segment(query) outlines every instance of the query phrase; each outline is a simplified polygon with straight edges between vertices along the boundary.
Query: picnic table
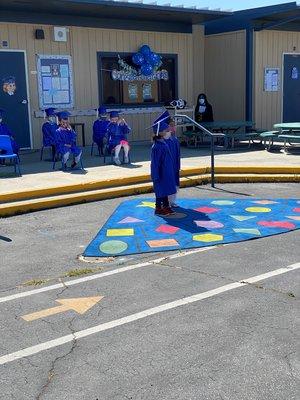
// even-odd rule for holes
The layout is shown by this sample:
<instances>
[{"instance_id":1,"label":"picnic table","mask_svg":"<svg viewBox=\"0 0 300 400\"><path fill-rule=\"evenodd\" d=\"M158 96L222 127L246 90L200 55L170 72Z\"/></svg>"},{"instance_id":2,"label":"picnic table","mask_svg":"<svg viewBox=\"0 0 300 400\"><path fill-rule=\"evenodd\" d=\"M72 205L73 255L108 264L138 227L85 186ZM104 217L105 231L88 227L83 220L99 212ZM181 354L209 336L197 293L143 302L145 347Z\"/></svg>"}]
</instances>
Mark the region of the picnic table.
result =
<instances>
[{"instance_id":1,"label":"picnic table","mask_svg":"<svg viewBox=\"0 0 300 400\"><path fill-rule=\"evenodd\" d=\"M239 121L221 121L207 122L203 122L202 125L208 129L214 132L220 132L225 134L224 144L223 148L227 149L231 144L231 149L234 148L235 140L242 141L240 140L245 140L249 141L249 147L252 139L259 137L259 133L254 129L255 123L252 121L248 121L243 120ZM250 128L251 132L247 132Z\"/></svg>"},{"instance_id":2,"label":"picnic table","mask_svg":"<svg viewBox=\"0 0 300 400\"><path fill-rule=\"evenodd\" d=\"M284 143L284 152L287 153L287 143L289 143L292 147L294 143L300 143L300 122L293 122L291 123L283 123L275 124L274 127L278 132L278 137L279 139L283 139Z\"/></svg>"}]
</instances>

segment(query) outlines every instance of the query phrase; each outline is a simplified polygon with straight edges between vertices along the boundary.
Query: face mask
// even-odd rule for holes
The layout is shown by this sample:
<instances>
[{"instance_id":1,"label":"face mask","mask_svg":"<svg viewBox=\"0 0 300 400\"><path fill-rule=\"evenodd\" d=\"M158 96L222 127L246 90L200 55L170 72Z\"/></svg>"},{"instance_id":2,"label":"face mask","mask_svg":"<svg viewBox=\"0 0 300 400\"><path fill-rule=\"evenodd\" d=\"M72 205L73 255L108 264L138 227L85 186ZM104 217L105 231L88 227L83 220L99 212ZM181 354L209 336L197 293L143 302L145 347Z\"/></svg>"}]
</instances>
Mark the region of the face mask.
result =
<instances>
[{"instance_id":1,"label":"face mask","mask_svg":"<svg viewBox=\"0 0 300 400\"><path fill-rule=\"evenodd\" d=\"M56 122L56 118L52 116L50 116L49 119L50 122L52 123Z\"/></svg>"},{"instance_id":2,"label":"face mask","mask_svg":"<svg viewBox=\"0 0 300 400\"><path fill-rule=\"evenodd\" d=\"M205 99L204 98L200 98L199 101L200 104L204 105L205 103Z\"/></svg>"},{"instance_id":3,"label":"face mask","mask_svg":"<svg viewBox=\"0 0 300 400\"><path fill-rule=\"evenodd\" d=\"M165 139L169 139L171 136L171 131L169 131L165 133L164 138Z\"/></svg>"},{"instance_id":4,"label":"face mask","mask_svg":"<svg viewBox=\"0 0 300 400\"><path fill-rule=\"evenodd\" d=\"M0 122L1 124L3 119L1 118L0 118Z\"/></svg>"}]
</instances>

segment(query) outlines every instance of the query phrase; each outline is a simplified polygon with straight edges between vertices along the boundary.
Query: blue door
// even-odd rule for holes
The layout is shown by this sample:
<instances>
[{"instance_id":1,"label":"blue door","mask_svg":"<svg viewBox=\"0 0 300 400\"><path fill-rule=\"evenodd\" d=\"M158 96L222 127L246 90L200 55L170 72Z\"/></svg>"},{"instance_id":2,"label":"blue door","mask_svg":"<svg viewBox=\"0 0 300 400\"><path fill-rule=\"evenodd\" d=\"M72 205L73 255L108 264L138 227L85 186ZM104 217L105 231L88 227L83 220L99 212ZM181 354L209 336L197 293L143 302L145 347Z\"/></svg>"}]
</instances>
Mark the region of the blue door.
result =
<instances>
[{"instance_id":1,"label":"blue door","mask_svg":"<svg viewBox=\"0 0 300 400\"><path fill-rule=\"evenodd\" d=\"M15 139L21 148L30 148L31 146L30 128L29 119L29 111L27 87L26 72L25 56L24 52L18 51L0 51L0 108L5 109L4 121L9 127L13 133Z\"/></svg>"},{"instance_id":2,"label":"blue door","mask_svg":"<svg viewBox=\"0 0 300 400\"><path fill-rule=\"evenodd\" d=\"M284 66L283 89L283 122L300 122L300 54L284 54Z\"/></svg>"}]
</instances>

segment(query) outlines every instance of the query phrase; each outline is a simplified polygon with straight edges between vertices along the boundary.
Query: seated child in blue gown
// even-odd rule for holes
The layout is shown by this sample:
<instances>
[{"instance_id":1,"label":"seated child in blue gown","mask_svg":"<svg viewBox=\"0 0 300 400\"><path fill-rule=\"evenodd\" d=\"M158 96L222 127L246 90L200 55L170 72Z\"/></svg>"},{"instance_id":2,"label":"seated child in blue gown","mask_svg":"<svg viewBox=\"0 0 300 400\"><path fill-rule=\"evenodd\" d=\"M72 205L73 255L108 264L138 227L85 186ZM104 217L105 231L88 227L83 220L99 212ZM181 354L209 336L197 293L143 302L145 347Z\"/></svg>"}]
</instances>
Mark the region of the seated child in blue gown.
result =
<instances>
[{"instance_id":1,"label":"seated child in blue gown","mask_svg":"<svg viewBox=\"0 0 300 400\"><path fill-rule=\"evenodd\" d=\"M151 151L151 178L153 182L153 185L156 198L156 203L155 214L160 216L171 215L175 213L171 208L169 203L168 196L176 194L176 180L174 168L174 164L170 149L166 142L165 138L171 135L169 126L167 122L158 120L154 121L153 130L155 134L153 138L153 143Z\"/></svg>"},{"instance_id":2,"label":"seated child in blue gown","mask_svg":"<svg viewBox=\"0 0 300 400\"><path fill-rule=\"evenodd\" d=\"M62 159L65 169L67 166L67 162L71 154L73 154L74 158L70 168L74 168L80 160L82 152L81 148L76 145L76 132L72 129L70 125L69 120L70 112L64 111L57 113L59 123L59 127L56 131L55 138L56 142L55 147L56 145L56 151L62 155Z\"/></svg>"},{"instance_id":3,"label":"seated child in blue gown","mask_svg":"<svg viewBox=\"0 0 300 400\"><path fill-rule=\"evenodd\" d=\"M105 107L101 105L98 109L98 119L94 122L93 127L93 142L97 144L99 151L100 155L104 155L104 142L106 137L108 125L110 124L110 122L107 115L107 111Z\"/></svg>"},{"instance_id":4,"label":"seated child in blue gown","mask_svg":"<svg viewBox=\"0 0 300 400\"><path fill-rule=\"evenodd\" d=\"M127 139L127 135L131 132L131 129L123 118L120 118L118 111L111 111L110 114L110 122L107 129L108 147L110 152L114 149L114 161L116 165L120 165L121 163L119 158L119 154L122 146L124 150L124 159L125 163L129 163L129 156L128 158L130 147Z\"/></svg>"},{"instance_id":5,"label":"seated child in blue gown","mask_svg":"<svg viewBox=\"0 0 300 400\"><path fill-rule=\"evenodd\" d=\"M0 109L0 135L5 135L9 136L11 141L13 153L18 154L20 147L13 137L13 134L8 125L3 122L3 119L5 112L3 109ZM1 148L0 151L3 155L4 154L4 150L1 151Z\"/></svg>"},{"instance_id":6,"label":"seated child in blue gown","mask_svg":"<svg viewBox=\"0 0 300 400\"><path fill-rule=\"evenodd\" d=\"M42 125L43 139L43 147L47 147L51 146L52 150L52 157L54 160L55 154L55 137L56 131L58 128L58 126L56 122L56 116L55 109L51 107L52 108L49 108L45 109L45 113L47 121Z\"/></svg>"}]
</instances>

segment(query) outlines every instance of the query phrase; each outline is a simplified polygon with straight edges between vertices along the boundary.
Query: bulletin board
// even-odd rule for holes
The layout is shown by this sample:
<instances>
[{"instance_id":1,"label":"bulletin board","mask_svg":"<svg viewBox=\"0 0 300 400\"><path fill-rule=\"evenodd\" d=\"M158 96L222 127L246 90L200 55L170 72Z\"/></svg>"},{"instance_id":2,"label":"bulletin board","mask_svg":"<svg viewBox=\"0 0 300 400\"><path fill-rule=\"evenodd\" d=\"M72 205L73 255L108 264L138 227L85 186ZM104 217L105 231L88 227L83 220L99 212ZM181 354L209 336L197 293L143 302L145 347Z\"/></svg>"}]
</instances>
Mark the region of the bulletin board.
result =
<instances>
[{"instance_id":1,"label":"bulletin board","mask_svg":"<svg viewBox=\"0 0 300 400\"><path fill-rule=\"evenodd\" d=\"M278 92L279 90L280 68L271 68L267 67L265 68L264 69L264 91L269 92Z\"/></svg>"},{"instance_id":2,"label":"bulletin board","mask_svg":"<svg viewBox=\"0 0 300 400\"><path fill-rule=\"evenodd\" d=\"M37 55L37 62L38 87L39 95L39 104L42 109L50 107L59 108L74 108L73 78L72 59L70 55Z\"/></svg>"}]
</instances>

